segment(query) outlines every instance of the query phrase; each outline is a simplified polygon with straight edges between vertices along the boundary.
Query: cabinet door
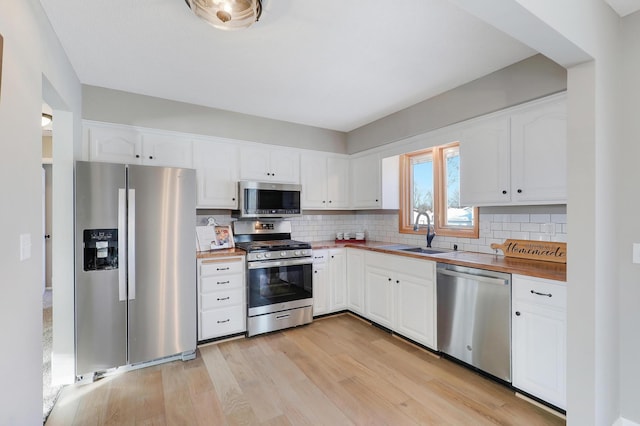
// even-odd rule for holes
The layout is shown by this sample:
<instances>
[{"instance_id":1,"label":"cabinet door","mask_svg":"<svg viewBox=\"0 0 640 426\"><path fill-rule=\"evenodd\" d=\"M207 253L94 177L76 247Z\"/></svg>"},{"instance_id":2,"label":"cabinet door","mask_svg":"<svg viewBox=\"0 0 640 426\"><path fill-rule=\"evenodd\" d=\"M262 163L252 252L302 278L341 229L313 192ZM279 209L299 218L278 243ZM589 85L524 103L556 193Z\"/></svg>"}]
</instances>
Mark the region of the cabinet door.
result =
<instances>
[{"instance_id":1,"label":"cabinet door","mask_svg":"<svg viewBox=\"0 0 640 426\"><path fill-rule=\"evenodd\" d=\"M328 250L313 250L313 277L312 288L314 304L313 307L313 315L315 316L327 313L329 309L330 299L329 279L328 260L329 257Z\"/></svg>"},{"instance_id":2,"label":"cabinet door","mask_svg":"<svg viewBox=\"0 0 640 426\"><path fill-rule=\"evenodd\" d=\"M323 209L327 207L327 174L326 159L318 155L307 154L302 156L301 161L302 209Z\"/></svg>"},{"instance_id":3,"label":"cabinet door","mask_svg":"<svg viewBox=\"0 0 640 426\"><path fill-rule=\"evenodd\" d=\"M396 290L395 321L394 330L406 337L435 349L435 290L434 281L428 277L419 277L402 273L397 273L394 283Z\"/></svg>"},{"instance_id":4,"label":"cabinet door","mask_svg":"<svg viewBox=\"0 0 640 426\"><path fill-rule=\"evenodd\" d=\"M460 142L460 191L461 201L463 205L475 206L509 204L511 199L510 174L509 120L507 116L501 116L480 121L463 130Z\"/></svg>"},{"instance_id":5,"label":"cabinet door","mask_svg":"<svg viewBox=\"0 0 640 426\"><path fill-rule=\"evenodd\" d=\"M89 161L118 163L125 164L141 164L139 156L140 137L137 131L127 128L102 127L88 126L89 150Z\"/></svg>"},{"instance_id":6,"label":"cabinet door","mask_svg":"<svg viewBox=\"0 0 640 426\"><path fill-rule=\"evenodd\" d=\"M555 309L549 309L536 305L520 302L514 300L512 321L513 327L513 385L518 388L561 408L566 408L566 313Z\"/></svg>"},{"instance_id":7,"label":"cabinet door","mask_svg":"<svg viewBox=\"0 0 640 426\"><path fill-rule=\"evenodd\" d=\"M326 187L327 187L327 208L334 209L343 209L349 207L349 160L346 158L337 158L329 157L327 160Z\"/></svg>"},{"instance_id":8,"label":"cabinet door","mask_svg":"<svg viewBox=\"0 0 640 426\"><path fill-rule=\"evenodd\" d=\"M393 325L394 287L391 276L390 271L372 266L367 265L365 275L365 317L385 327L391 329Z\"/></svg>"},{"instance_id":9,"label":"cabinet door","mask_svg":"<svg viewBox=\"0 0 640 426\"><path fill-rule=\"evenodd\" d=\"M171 135L153 134L142 133L141 137L142 143L142 164L146 165L172 167L189 168L193 168L193 151L191 139L182 138Z\"/></svg>"},{"instance_id":10,"label":"cabinet door","mask_svg":"<svg viewBox=\"0 0 640 426\"><path fill-rule=\"evenodd\" d=\"M566 203L566 172L567 168L566 159L566 138L567 130L566 103L563 99L546 105L534 107L511 116L512 192L512 200L521 203Z\"/></svg>"},{"instance_id":11,"label":"cabinet door","mask_svg":"<svg viewBox=\"0 0 640 426\"><path fill-rule=\"evenodd\" d=\"M285 183L294 183L296 184L300 182L300 157L299 153L292 150L276 150L271 152L270 166L271 174L271 180L273 181Z\"/></svg>"},{"instance_id":12,"label":"cabinet door","mask_svg":"<svg viewBox=\"0 0 640 426\"><path fill-rule=\"evenodd\" d=\"M347 305L346 278L346 258L344 249L334 249L329 251L329 271L330 299L329 310L333 312L346 309Z\"/></svg>"},{"instance_id":13,"label":"cabinet door","mask_svg":"<svg viewBox=\"0 0 640 426\"><path fill-rule=\"evenodd\" d=\"M351 189L352 207L357 208L380 208L382 204L381 201L381 169L380 158L378 154L375 154L351 159Z\"/></svg>"},{"instance_id":14,"label":"cabinet door","mask_svg":"<svg viewBox=\"0 0 640 426\"><path fill-rule=\"evenodd\" d=\"M365 314L364 303L364 279L365 281L364 251L359 249L353 249L347 248L347 278L348 300L348 308L352 311L363 316Z\"/></svg>"},{"instance_id":15,"label":"cabinet door","mask_svg":"<svg viewBox=\"0 0 640 426\"><path fill-rule=\"evenodd\" d=\"M194 165L196 169L197 189L197 208L237 209L237 179L238 151L235 145L210 141L194 141Z\"/></svg>"},{"instance_id":16,"label":"cabinet door","mask_svg":"<svg viewBox=\"0 0 640 426\"><path fill-rule=\"evenodd\" d=\"M240 151L240 180L265 181L270 180L271 176L270 163L270 151L267 149L263 149L252 147L243 147Z\"/></svg>"}]
</instances>

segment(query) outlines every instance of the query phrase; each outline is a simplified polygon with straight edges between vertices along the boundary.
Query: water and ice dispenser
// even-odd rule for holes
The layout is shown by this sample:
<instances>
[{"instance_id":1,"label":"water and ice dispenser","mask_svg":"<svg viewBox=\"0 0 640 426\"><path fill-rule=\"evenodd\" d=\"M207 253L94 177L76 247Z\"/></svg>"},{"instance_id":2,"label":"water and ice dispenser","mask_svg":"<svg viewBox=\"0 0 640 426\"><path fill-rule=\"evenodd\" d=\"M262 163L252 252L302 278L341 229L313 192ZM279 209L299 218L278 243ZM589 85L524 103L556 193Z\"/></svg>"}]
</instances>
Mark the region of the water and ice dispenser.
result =
<instances>
[{"instance_id":1,"label":"water and ice dispenser","mask_svg":"<svg viewBox=\"0 0 640 426\"><path fill-rule=\"evenodd\" d=\"M83 263L85 271L90 271L116 269L118 268L118 229L85 229L83 232L83 240L84 250Z\"/></svg>"}]
</instances>

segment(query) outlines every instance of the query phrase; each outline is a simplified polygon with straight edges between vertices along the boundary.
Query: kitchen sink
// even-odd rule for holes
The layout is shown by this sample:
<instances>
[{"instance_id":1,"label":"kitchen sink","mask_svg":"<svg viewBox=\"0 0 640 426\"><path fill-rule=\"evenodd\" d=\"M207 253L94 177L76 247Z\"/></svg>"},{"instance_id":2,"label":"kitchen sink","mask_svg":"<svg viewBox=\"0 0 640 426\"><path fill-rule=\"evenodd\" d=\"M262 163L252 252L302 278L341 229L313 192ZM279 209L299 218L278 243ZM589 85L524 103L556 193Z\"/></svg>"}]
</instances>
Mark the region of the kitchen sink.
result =
<instances>
[{"instance_id":1,"label":"kitchen sink","mask_svg":"<svg viewBox=\"0 0 640 426\"><path fill-rule=\"evenodd\" d=\"M448 253L454 250L449 249L439 248L421 247L402 244L396 244L394 245L381 246L378 248L389 250L395 250L399 251L416 253L425 254L435 254Z\"/></svg>"},{"instance_id":2,"label":"kitchen sink","mask_svg":"<svg viewBox=\"0 0 640 426\"><path fill-rule=\"evenodd\" d=\"M445 253L453 251L449 249L435 248L411 247L413 248L409 248L399 249L400 251L411 252L426 254L438 254Z\"/></svg>"}]
</instances>

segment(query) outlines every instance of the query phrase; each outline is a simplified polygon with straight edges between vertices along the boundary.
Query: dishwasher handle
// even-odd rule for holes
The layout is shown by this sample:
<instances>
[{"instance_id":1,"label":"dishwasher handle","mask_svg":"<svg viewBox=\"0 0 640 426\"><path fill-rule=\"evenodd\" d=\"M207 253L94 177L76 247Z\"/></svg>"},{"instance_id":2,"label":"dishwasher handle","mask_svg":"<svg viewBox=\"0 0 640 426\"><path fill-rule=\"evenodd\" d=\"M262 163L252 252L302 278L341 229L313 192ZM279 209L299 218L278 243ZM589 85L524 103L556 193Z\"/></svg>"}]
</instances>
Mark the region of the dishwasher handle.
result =
<instances>
[{"instance_id":1,"label":"dishwasher handle","mask_svg":"<svg viewBox=\"0 0 640 426\"><path fill-rule=\"evenodd\" d=\"M437 274L452 276L454 277L468 279L489 284L504 285L509 285L509 280L482 275L471 274L465 273L444 269L438 269Z\"/></svg>"}]
</instances>

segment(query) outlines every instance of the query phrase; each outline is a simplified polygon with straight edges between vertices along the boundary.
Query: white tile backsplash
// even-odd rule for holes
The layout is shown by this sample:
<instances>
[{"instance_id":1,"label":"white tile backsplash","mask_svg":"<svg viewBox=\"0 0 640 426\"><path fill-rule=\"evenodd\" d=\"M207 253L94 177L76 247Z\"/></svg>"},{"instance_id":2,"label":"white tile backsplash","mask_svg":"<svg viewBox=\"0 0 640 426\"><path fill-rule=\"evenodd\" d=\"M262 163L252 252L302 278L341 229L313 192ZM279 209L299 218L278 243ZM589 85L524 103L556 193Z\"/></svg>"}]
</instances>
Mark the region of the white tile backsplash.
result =
<instances>
[{"instance_id":1,"label":"white tile backsplash","mask_svg":"<svg viewBox=\"0 0 640 426\"><path fill-rule=\"evenodd\" d=\"M517 239L566 242L567 236L566 214L488 214L480 214L480 236L476 239L436 236L432 243L433 247L452 248L455 243L460 250L495 253L489 246L493 243L503 243L506 238ZM364 231L368 240L417 245L425 245L424 235L402 234L398 233L398 214L385 212L367 213L354 212L341 214L322 214L304 215L299 218L289 219L292 225L292 238L310 242L334 240L337 232L347 232L352 233ZM556 223L554 236L541 232L542 224ZM219 224L228 224L233 220L230 215L216 214L214 217ZM212 215L198 215L198 224L206 224L206 218Z\"/></svg>"}]
</instances>

